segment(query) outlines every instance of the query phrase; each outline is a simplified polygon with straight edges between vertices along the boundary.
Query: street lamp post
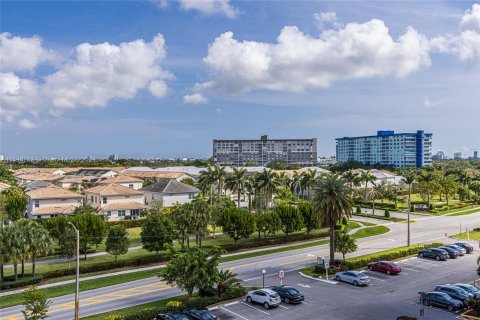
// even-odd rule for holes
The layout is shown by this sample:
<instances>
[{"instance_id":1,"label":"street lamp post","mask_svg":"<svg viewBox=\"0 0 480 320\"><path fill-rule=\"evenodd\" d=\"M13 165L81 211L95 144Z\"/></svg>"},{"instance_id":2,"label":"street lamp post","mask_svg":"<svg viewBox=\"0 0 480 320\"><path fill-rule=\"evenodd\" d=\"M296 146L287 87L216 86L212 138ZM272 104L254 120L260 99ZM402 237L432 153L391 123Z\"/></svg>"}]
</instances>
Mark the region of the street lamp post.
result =
<instances>
[{"instance_id":1,"label":"street lamp post","mask_svg":"<svg viewBox=\"0 0 480 320\"><path fill-rule=\"evenodd\" d=\"M68 222L69 225L71 225L76 234L76 280L75 301L75 318L73 319L78 320L79 318L79 265L80 267L79 258L79 231L72 222Z\"/></svg>"},{"instance_id":2,"label":"street lamp post","mask_svg":"<svg viewBox=\"0 0 480 320\"><path fill-rule=\"evenodd\" d=\"M262 269L262 286L264 289L265 285L265 278L266 270L264 269Z\"/></svg>"}]
</instances>

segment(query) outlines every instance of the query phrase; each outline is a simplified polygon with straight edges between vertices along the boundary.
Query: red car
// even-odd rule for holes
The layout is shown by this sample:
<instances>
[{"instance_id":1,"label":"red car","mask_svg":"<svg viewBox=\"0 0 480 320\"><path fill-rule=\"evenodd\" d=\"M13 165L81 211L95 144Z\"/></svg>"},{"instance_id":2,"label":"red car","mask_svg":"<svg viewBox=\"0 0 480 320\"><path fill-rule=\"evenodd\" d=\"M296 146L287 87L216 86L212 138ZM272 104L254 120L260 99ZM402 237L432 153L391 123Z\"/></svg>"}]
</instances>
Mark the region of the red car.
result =
<instances>
[{"instance_id":1,"label":"red car","mask_svg":"<svg viewBox=\"0 0 480 320\"><path fill-rule=\"evenodd\" d=\"M375 271L384 272L390 275L391 274L398 274L402 271L399 265L395 263L387 261L381 261L379 262L373 262L368 264L368 269L372 271Z\"/></svg>"}]
</instances>

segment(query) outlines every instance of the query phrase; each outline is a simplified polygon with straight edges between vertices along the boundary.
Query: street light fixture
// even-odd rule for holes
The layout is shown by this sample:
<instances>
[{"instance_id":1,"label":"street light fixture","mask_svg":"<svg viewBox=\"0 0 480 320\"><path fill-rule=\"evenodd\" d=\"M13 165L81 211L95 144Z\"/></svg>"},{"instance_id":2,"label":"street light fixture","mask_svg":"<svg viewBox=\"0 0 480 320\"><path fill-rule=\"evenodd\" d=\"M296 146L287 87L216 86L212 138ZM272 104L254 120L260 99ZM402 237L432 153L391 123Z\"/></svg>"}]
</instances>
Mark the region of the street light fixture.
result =
<instances>
[{"instance_id":1,"label":"street light fixture","mask_svg":"<svg viewBox=\"0 0 480 320\"><path fill-rule=\"evenodd\" d=\"M265 278L266 270L264 269L262 269L262 287L265 288Z\"/></svg>"},{"instance_id":2,"label":"street light fixture","mask_svg":"<svg viewBox=\"0 0 480 320\"><path fill-rule=\"evenodd\" d=\"M79 231L76 227L72 222L68 222L69 225L71 225L76 234L76 280L75 301L75 318L73 319L78 320L79 318L79 265L80 267L79 258Z\"/></svg>"}]
</instances>

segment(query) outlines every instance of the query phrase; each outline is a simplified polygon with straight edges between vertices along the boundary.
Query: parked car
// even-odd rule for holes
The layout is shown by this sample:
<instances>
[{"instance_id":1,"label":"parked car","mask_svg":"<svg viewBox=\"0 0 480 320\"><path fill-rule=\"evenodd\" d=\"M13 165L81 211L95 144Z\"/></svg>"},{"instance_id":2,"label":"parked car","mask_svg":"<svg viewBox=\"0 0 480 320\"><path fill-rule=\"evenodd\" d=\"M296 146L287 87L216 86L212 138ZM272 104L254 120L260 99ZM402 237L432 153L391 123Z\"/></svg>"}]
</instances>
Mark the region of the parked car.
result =
<instances>
[{"instance_id":1,"label":"parked car","mask_svg":"<svg viewBox=\"0 0 480 320\"><path fill-rule=\"evenodd\" d=\"M449 247L445 246L444 246L437 248L440 249L445 250L448 254L449 257L453 259L457 258L460 255L458 251Z\"/></svg>"},{"instance_id":2,"label":"parked car","mask_svg":"<svg viewBox=\"0 0 480 320\"><path fill-rule=\"evenodd\" d=\"M454 244L464 248L465 249L467 253L469 253L473 252L474 249L473 246L468 243L464 242L458 242Z\"/></svg>"},{"instance_id":3,"label":"parked car","mask_svg":"<svg viewBox=\"0 0 480 320\"><path fill-rule=\"evenodd\" d=\"M475 297L478 298L480 298L480 289L477 288L469 284L459 283L457 283L453 286L459 287L471 294Z\"/></svg>"},{"instance_id":4,"label":"parked car","mask_svg":"<svg viewBox=\"0 0 480 320\"><path fill-rule=\"evenodd\" d=\"M448 256L448 255L447 251L441 249L435 248L429 248L427 249L423 249L418 252L418 256L421 257L432 258L438 260L436 261L442 260L446 260Z\"/></svg>"},{"instance_id":5,"label":"parked car","mask_svg":"<svg viewBox=\"0 0 480 320\"><path fill-rule=\"evenodd\" d=\"M355 285L356 286L363 285L367 285L370 283L370 279L368 276L361 272L357 271L345 271L343 272L337 272L335 275L335 280L340 281L351 283Z\"/></svg>"},{"instance_id":6,"label":"parked car","mask_svg":"<svg viewBox=\"0 0 480 320\"><path fill-rule=\"evenodd\" d=\"M290 286L276 286L268 288L275 292L279 295L281 300L288 304L291 303L293 304L300 303L305 300L304 299L304 295L299 291L295 288Z\"/></svg>"},{"instance_id":7,"label":"parked car","mask_svg":"<svg viewBox=\"0 0 480 320\"><path fill-rule=\"evenodd\" d=\"M428 306L437 306L445 308L452 312L463 308L463 304L462 302L451 297L447 294L442 292L419 292L423 305Z\"/></svg>"},{"instance_id":8,"label":"parked car","mask_svg":"<svg viewBox=\"0 0 480 320\"><path fill-rule=\"evenodd\" d=\"M388 261L380 261L378 262L372 262L368 264L368 269L372 271L376 271L383 272L387 273L388 275L393 274L399 274L401 271L401 267L396 263Z\"/></svg>"},{"instance_id":9,"label":"parked car","mask_svg":"<svg viewBox=\"0 0 480 320\"><path fill-rule=\"evenodd\" d=\"M157 320L190 320L185 314L177 312L173 312L173 313L162 314L158 314L155 318Z\"/></svg>"},{"instance_id":10,"label":"parked car","mask_svg":"<svg viewBox=\"0 0 480 320\"><path fill-rule=\"evenodd\" d=\"M465 248L462 247L454 244L450 245L446 245L445 247L448 247L458 251L460 256L465 256L463 255L467 253Z\"/></svg>"},{"instance_id":11,"label":"parked car","mask_svg":"<svg viewBox=\"0 0 480 320\"><path fill-rule=\"evenodd\" d=\"M473 295L463 289L459 287L447 284L445 285L437 285L434 291L441 292L443 292L447 294L453 298L462 302L466 305L469 299L470 299L474 296Z\"/></svg>"},{"instance_id":12,"label":"parked car","mask_svg":"<svg viewBox=\"0 0 480 320\"><path fill-rule=\"evenodd\" d=\"M248 292L246 296L246 301L250 303L258 303L263 305L265 309L269 309L271 307L277 307L281 302L280 296L274 291L269 289L261 289L257 290L253 290Z\"/></svg>"},{"instance_id":13,"label":"parked car","mask_svg":"<svg viewBox=\"0 0 480 320\"><path fill-rule=\"evenodd\" d=\"M185 315L186 313L190 318L198 320L217 320L217 316L212 313L209 309L205 308L196 308L189 310L185 311Z\"/></svg>"}]
</instances>

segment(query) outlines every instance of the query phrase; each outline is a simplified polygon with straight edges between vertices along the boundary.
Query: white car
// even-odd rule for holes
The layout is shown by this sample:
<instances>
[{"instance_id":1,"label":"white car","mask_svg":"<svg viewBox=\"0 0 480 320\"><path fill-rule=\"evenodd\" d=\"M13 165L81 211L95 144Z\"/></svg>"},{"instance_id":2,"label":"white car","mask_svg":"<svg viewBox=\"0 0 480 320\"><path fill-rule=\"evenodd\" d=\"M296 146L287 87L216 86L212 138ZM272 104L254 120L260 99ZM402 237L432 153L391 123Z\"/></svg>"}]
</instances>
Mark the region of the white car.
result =
<instances>
[{"instance_id":1,"label":"white car","mask_svg":"<svg viewBox=\"0 0 480 320\"><path fill-rule=\"evenodd\" d=\"M246 301L250 303L258 303L263 305L265 309L269 309L270 307L274 307L278 306L281 302L281 300L278 294L272 290L268 289L261 289L257 290L249 291L246 296Z\"/></svg>"},{"instance_id":2,"label":"white car","mask_svg":"<svg viewBox=\"0 0 480 320\"><path fill-rule=\"evenodd\" d=\"M357 271L346 271L344 272L337 272L335 275L335 280L340 281L351 283L355 285L356 286L363 285L367 285L370 283L370 279L368 276L361 272Z\"/></svg>"}]
</instances>

